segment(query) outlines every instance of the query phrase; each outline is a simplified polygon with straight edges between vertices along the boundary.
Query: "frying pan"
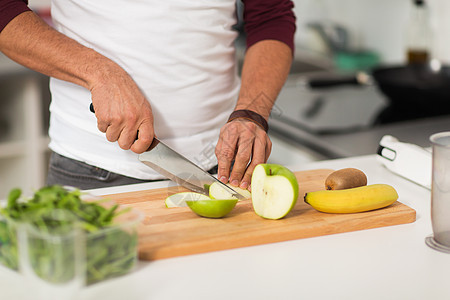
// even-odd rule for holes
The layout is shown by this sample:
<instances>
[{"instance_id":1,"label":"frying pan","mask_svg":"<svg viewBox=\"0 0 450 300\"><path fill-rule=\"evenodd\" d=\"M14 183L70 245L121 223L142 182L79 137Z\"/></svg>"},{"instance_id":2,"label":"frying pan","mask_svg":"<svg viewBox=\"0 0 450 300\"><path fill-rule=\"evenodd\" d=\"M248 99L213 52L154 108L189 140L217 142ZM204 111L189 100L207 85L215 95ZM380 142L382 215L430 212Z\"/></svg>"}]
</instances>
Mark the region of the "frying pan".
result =
<instances>
[{"instance_id":1,"label":"frying pan","mask_svg":"<svg viewBox=\"0 0 450 300\"><path fill-rule=\"evenodd\" d=\"M313 89L324 88L346 85L362 85L375 84L378 88L389 100L389 105L378 117L377 123L385 123L441 115L450 114L450 66L440 66L433 68L428 64L411 64L376 68L370 73L361 72L353 76L342 78L313 78L308 81L309 87Z\"/></svg>"}]
</instances>

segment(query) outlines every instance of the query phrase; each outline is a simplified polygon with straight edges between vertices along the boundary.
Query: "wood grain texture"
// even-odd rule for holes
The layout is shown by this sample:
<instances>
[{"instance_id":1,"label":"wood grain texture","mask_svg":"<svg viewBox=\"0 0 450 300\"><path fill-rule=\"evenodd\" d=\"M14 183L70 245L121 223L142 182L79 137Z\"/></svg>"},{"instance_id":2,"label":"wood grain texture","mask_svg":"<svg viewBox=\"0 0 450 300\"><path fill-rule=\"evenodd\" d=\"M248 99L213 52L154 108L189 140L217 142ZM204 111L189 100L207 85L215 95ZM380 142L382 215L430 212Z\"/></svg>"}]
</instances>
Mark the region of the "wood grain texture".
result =
<instances>
[{"instance_id":1,"label":"wood grain texture","mask_svg":"<svg viewBox=\"0 0 450 300\"><path fill-rule=\"evenodd\" d=\"M330 214L318 212L304 202L303 197L306 192L321 190L325 189L324 184L325 178L334 170L321 169L295 172L300 187L299 198L295 207L286 217L280 220L266 220L256 215L253 210L251 200L240 201L229 215L220 219L211 219L199 217L188 208L166 208L164 202L166 197L175 193L188 190L181 187L174 187L108 195L102 197L114 200L125 206L130 206L143 212L145 217L139 228L139 257L143 260L152 260L243 247L284 241L354 231L414 222L416 218L416 211L398 201L388 207L374 211L352 214Z\"/></svg>"}]
</instances>

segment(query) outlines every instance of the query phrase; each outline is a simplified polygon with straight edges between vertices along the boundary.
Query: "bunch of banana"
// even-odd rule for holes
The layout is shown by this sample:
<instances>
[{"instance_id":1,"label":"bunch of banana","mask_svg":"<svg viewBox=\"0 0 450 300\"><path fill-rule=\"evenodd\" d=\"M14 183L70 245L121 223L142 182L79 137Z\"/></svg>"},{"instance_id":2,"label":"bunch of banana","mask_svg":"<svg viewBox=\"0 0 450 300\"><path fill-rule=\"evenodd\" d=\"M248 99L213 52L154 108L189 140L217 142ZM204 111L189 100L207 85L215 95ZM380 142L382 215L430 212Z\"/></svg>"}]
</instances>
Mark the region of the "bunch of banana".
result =
<instances>
[{"instance_id":1,"label":"bunch of banana","mask_svg":"<svg viewBox=\"0 0 450 300\"><path fill-rule=\"evenodd\" d=\"M398 195L396 191L392 186L385 184L373 184L370 185L340 190L326 190L311 192L305 194L304 201L319 211L329 213L351 213L362 212L382 208L390 205L398 199Z\"/></svg>"}]
</instances>

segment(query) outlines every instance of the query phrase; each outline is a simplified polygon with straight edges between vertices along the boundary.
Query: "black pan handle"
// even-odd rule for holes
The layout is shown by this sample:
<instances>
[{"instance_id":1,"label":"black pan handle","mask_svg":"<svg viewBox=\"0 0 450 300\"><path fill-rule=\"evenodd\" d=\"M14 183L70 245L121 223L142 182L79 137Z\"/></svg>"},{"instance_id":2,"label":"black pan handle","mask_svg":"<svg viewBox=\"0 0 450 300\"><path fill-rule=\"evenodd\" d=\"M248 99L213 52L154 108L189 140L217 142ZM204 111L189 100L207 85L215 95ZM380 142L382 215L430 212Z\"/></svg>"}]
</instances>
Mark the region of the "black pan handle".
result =
<instances>
[{"instance_id":1,"label":"black pan handle","mask_svg":"<svg viewBox=\"0 0 450 300\"><path fill-rule=\"evenodd\" d=\"M321 78L309 79L307 83L309 87L314 89L317 88L329 88L339 86L351 85L355 85L360 86L361 84L358 80L356 76L351 76L351 77L329 78Z\"/></svg>"}]
</instances>

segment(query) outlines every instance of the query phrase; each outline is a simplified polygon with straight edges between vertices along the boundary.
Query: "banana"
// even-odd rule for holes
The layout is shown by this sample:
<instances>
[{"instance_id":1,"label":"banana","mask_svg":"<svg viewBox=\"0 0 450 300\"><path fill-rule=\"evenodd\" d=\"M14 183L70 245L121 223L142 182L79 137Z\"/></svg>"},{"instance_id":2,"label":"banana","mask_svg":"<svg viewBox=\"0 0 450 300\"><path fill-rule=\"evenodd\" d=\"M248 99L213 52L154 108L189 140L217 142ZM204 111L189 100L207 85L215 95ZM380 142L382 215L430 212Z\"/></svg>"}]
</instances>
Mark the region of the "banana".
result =
<instances>
[{"instance_id":1,"label":"banana","mask_svg":"<svg viewBox=\"0 0 450 300\"><path fill-rule=\"evenodd\" d=\"M370 185L341 190L327 190L311 192L305 194L304 201L319 211L329 213L355 213L373 210L385 207L390 205L398 199L398 195L396 191L392 186L385 184L374 184Z\"/></svg>"}]
</instances>

